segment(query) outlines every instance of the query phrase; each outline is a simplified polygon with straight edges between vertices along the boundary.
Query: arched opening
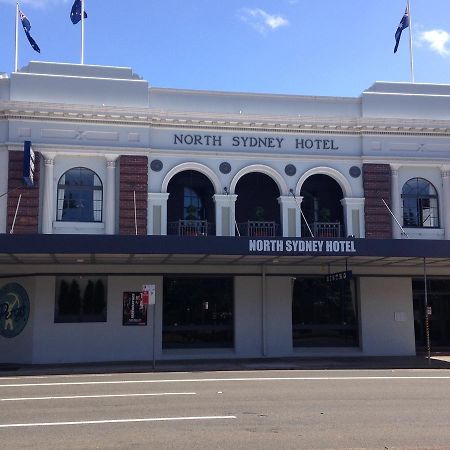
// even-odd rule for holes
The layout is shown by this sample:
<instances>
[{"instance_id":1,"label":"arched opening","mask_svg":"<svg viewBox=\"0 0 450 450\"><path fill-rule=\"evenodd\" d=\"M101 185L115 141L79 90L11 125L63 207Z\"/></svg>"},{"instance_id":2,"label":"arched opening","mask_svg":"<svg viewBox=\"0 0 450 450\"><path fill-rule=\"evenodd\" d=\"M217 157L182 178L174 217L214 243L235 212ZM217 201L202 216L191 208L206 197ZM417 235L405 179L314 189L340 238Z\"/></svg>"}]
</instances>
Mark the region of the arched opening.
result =
<instances>
[{"instance_id":1,"label":"arched opening","mask_svg":"<svg viewBox=\"0 0 450 450\"><path fill-rule=\"evenodd\" d=\"M427 228L439 228L439 210L438 195L436 189L428 180L421 178L413 178L406 182L402 189L403 223L404 227Z\"/></svg>"},{"instance_id":2,"label":"arched opening","mask_svg":"<svg viewBox=\"0 0 450 450\"><path fill-rule=\"evenodd\" d=\"M58 181L57 192L57 221L68 222L102 222L103 189L101 181L97 174L88 168L80 167L75 167L65 172Z\"/></svg>"},{"instance_id":3,"label":"arched opening","mask_svg":"<svg viewBox=\"0 0 450 450\"><path fill-rule=\"evenodd\" d=\"M341 187L334 179L327 175L319 174L311 176L303 183L300 194L303 198L301 206L304 215L315 237L340 237L345 236L343 209L341 202L344 196ZM302 236L311 236L307 226L303 220L302 227Z\"/></svg>"},{"instance_id":4,"label":"arched opening","mask_svg":"<svg viewBox=\"0 0 450 450\"><path fill-rule=\"evenodd\" d=\"M281 229L280 224L280 207L277 200L280 196L279 188L273 179L266 174L254 172L245 175L237 182L235 192L237 194L236 209L236 221L241 235L250 236L280 236Z\"/></svg>"},{"instance_id":5,"label":"arched opening","mask_svg":"<svg viewBox=\"0 0 450 450\"><path fill-rule=\"evenodd\" d=\"M198 236L214 234L215 216L215 211L213 199L214 192L214 188L210 180L204 175L196 171L188 170L176 174L169 182L167 190L169 194L167 215L168 225L168 234Z\"/></svg>"}]
</instances>

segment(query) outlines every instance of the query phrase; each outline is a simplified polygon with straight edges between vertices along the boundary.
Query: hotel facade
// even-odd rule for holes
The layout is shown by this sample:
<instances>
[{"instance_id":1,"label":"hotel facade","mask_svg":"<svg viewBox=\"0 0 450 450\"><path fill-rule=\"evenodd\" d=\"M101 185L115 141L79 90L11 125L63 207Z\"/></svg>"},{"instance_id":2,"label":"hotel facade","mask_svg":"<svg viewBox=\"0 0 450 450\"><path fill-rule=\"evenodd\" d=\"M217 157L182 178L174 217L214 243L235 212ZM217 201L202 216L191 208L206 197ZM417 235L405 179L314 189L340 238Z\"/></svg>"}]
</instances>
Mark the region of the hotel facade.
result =
<instances>
[{"instance_id":1,"label":"hotel facade","mask_svg":"<svg viewBox=\"0 0 450 450\"><path fill-rule=\"evenodd\" d=\"M0 75L0 355L0 363L32 364L210 358L234 358L413 355L430 347L433 351L450 347L450 85L377 82L356 98L255 94L154 88L128 68L32 62L16 73Z\"/></svg>"}]
</instances>

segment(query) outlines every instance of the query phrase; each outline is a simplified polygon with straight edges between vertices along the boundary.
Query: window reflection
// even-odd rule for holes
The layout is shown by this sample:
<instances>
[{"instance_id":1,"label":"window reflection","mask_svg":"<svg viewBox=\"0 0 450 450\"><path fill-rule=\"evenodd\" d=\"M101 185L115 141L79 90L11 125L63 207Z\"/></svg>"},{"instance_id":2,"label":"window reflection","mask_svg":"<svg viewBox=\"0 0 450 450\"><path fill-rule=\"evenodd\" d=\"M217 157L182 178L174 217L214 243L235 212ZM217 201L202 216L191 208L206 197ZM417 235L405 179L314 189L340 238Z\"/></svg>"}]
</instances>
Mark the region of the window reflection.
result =
<instances>
[{"instance_id":1,"label":"window reflection","mask_svg":"<svg viewBox=\"0 0 450 450\"><path fill-rule=\"evenodd\" d=\"M438 196L436 190L432 184L423 178L414 178L405 183L402 190L403 214L403 226L408 227L435 228L439 227L439 217Z\"/></svg>"},{"instance_id":2,"label":"window reflection","mask_svg":"<svg viewBox=\"0 0 450 450\"><path fill-rule=\"evenodd\" d=\"M101 180L92 170L86 168L79 167L68 170L60 179L58 185L57 218L58 221L81 222L102 222L102 212L103 192Z\"/></svg>"},{"instance_id":3,"label":"window reflection","mask_svg":"<svg viewBox=\"0 0 450 450\"><path fill-rule=\"evenodd\" d=\"M163 292L163 348L218 348L233 347L233 279L229 277L165 277Z\"/></svg>"},{"instance_id":4,"label":"window reflection","mask_svg":"<svg viewBox=\"0 0 450 450\"><path fill-rule=\"evenodd\" d=\"M298 278L294 281L293 292L292 312L293 330L293 341L294 347L325 347L358 346L358 331L355 286L354 280L341 280L330 284L321 278Z\"/></svg>"}]
</instances>

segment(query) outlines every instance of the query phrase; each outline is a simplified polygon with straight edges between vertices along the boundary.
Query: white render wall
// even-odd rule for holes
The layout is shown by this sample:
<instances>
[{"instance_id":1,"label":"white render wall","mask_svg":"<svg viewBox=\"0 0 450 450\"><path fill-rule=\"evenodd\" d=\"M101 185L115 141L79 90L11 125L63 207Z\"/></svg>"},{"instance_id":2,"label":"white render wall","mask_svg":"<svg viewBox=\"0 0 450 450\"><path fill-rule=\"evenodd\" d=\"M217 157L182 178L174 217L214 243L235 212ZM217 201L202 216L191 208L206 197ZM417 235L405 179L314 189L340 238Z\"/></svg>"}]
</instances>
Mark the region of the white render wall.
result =
<instances>
[{"instance_id":1,"label":"white render wall","mask_svg":"<svg viewBox=\"0 0 450 450\"><path fill-rule=\"evenodd\" d=\"M360 328L360 347L344 348L292 348L292 279L288 276L266 276L266 298L263 306L262 289L262 276L235 276L235 300L234 309L235 349L190 349L162 350L162 277L149 275L135 276L119 276L109 275L107 287L107 323L54 323L55 301L55 276L33 277L1 280L1 286L13 281L24 286L30 298L31 308L29 321L23 332L16 338L8 339L0 336L0 363L34 364L121 361L151 361L153 357L153 310L149 308L147 326L122 326L123 291L140 291L143 284L156 284L156 301L155 358L167 360L204 358L247 358L305 356L390 356L415 354L415 344L411 277L358 277ZM263 309L266 317L263 323Z\"/></svg>"},{"instance_id":2,"label":"white render wall","mask_svg":"<svg viewBox=\"0 0 450 450\"><path fill-rule=\"evenodd\" d=\"M292 281L291 277L266 277L267 300L265 309L266 315L266 356L273 357L292 356L293 352L292 319Z\"/></svg>"},{"instance_id":3,"label":"white render wall","mask_svg":"<svg viewBox=\"0 0 450 450\"><path fill-rule=\"evenodd\" d=\"M415 355L415 345L414 322L412 294L412 283L411 278L389 277L384 278L380 277L360 277L358 281L358 289L360 301L360 332L362 353L366 356L382 356Z\"/></svg>"},{"instance_id":4,"label":"white render wall","mask_svg":"<svg viewBox=\"0 0 450 450\"><path fill-rule=\"evenodd\" d=\"M156 336L157 336L156 348L161 349L161 314L162 278L149 275L129 277L112 276L108 277L107 294L107 322L99 323L54 323L55 293L55 283L53 277L42 277L37 279L37 303L40 307L36 309L35 318L33 364L56 363L68 363L102 361L128 361L151 360L153 356L153 332L151 307L149 308L147 326L122 326L123 298L123 291L141 291L143 284L156 284L157 320Z\"/></svg>"}]
</instances>

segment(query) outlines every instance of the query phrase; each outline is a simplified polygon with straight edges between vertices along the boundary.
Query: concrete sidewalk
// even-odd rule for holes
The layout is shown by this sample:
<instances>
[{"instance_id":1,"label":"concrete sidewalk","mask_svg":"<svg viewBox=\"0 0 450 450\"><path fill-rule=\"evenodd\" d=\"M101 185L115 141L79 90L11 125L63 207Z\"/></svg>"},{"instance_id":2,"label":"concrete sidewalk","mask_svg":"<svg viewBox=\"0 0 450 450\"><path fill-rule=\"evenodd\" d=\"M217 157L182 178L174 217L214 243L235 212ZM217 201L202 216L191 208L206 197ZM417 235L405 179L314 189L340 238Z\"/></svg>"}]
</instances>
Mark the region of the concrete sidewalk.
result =
<instances>
[{"instance_id":1,"label":"concrete sidewalk","mask_svg":"<svg viewBox=\"0 0 450 450\"><path fill-rule=\"evenodd\" d=\"M48 375L93 374L109 373L182 372L233 371L266 370L355 370L372 369L381 370L404 369L445 369L450 370L450 354L433 354L430 360L424 355L401 357L332 357L321 358L317 357L301 358L280 358L217 360L213 359L166 361L157 361L154 369L151 361L121 362L96 363L88 364L30 365L0 364L0 377Z\"/></svg>"}]
</instances>

